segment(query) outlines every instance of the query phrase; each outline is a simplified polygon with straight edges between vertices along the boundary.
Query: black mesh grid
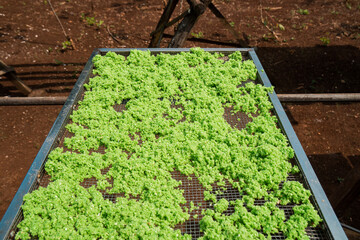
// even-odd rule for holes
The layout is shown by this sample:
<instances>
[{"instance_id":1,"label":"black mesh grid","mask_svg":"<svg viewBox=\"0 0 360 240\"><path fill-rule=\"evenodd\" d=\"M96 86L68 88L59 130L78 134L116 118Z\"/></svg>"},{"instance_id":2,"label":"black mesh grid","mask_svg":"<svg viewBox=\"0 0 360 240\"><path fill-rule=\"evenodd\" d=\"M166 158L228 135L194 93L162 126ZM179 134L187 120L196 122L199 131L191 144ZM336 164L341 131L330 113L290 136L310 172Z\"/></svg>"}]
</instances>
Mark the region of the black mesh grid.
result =
<instances>
[{"instance_id":1,"label":"black mesh grid","mask_svg":"<svg viewBox=\"0 0 360 240\"><path fill-rule=\"evenodd\" d=\"M180 188L184 190L184 196L187 202L183 207L190 209L190 202L192 201L195 206L199 206L199 208L191 212L189 220L184 223L176 225L174 229L180 229L182 233L191 234L194 240L203 235L200 229L199 223L202 217L201 213L203 209L212 208L212 201L204 201L204 189L195 175L186 176L177 171L172 172L172 177L177 180L182 182ZM240 129L245 128L247 123L253 120L246 114L241 112L234 114L232 112L232 108L226 107L224 113L224 119L233 127ZM233 188L230 183L226 181L225 190L224 192L220 187L213 185L213 193L219 190L222 190L223 194L217 196L218 199L224 198L230 201L243 198L237 189ZM309 226L306 230L308 236L312 239L329 239L321 227L315 228ZM292 208L296 205L278 205L279 208L284 211L287 220L293 213ZM116 198L125 196L122 194L108 194L104 191L101 191L105 199L108 199L113 202L116 202ZM96 185L97 181L94 177L83 181L81 185L86 188ZM40 179L39 186L46 187L50 181L50 176L45 173ZM126 110L126 100L123 103L114 105L114 109L119 112ZM66 130L60 138L59 146L63 147L64 138L74 136ZM304 183L303 178L299 175L294 175L290 174L287 179ZM286 237L280 233L272 235L272 239L286 239ZM223 213L229 215L234 212L234 207L230 205L231 206ZM266 201L261 199L259 200L255 200L255 205L263 205ZM95 152L105 153L105 147L101 147ZM106 174L110 167L102 170L102 174ZM173 104L173 107L182 107L177 105ZM68 121L70 124L71 120Z\"/></svg>"}]
</instances>

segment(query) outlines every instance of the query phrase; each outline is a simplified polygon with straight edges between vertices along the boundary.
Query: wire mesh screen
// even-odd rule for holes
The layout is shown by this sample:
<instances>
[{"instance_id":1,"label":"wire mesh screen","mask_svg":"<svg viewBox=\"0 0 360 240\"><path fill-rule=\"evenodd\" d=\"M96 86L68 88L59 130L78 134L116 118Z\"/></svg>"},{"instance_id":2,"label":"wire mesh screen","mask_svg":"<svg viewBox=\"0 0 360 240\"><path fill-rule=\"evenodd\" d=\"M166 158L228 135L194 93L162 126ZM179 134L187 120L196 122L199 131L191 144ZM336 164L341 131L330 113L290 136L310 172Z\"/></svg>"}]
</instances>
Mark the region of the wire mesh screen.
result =
<instances>
[{"instance_id":1,"label":"wire mesh screen","mask_svg":"<svg viewBox=\"0 0 360 240\"><path fill-rule=\"evenodd\" d=\"M182 207L190 208L190 202L199 207L190 213L190 218L184 223L176 225L174 229L180 229L183 234L191 234L193 239L197 239L203 235L200 229L201 214L203 209L214 209L212 201L204 201L204 188L194 174L190 175L190 177L180 173L179 171L173 171L172 176L176 181L181 181L180 189L184 190L183 195L187 202ZM252 120L247 114L241 112L233 113L231 107L226 107L224 113L224 118L233 128L242 129ZM242 198L242 194L236 189L232 187L230 183L226 181L225 187L226 191L214 184L212 193L216 193L221 191L221 194L216 194L217 199L225 198L226 200L231 201ZM331 239L327 233L323 224L316 228L309 227L305 230L310 239ZM41 172L38 176L38 182L32 187L35 189L39 187L46 187L50 182L50 177L43 168ZM64 139L74 135L67 130L63 129L63 133L59 137L57 143L53 147L62 147L67 150L64 146ZM293 213L293 207L296 205L278 205L279 209L283 210L287 220ZM124 197L124 194L108 194L105 190L101 190L103 197L115 203L118 197ZM81 184L83 187L88 188L97 184L97 180L94 178L90 178L84 180ZM302 183L307 187L302 175L300 174L295 175L289 174L288 180L298 181ZM123 101L123 103L114 105L113 107L116 111L121 112L126 110L126 101ZM287 239L281 232L276 234L272 235L272 239ZM229 207L224 213L226 215L231 215L234 211L234 207L230 204ZM265 200L260 199L255 201L255 205L262 206L265 202ZM101 147L95 152L105 153L105 147ZM112 166L101 170L102 174L106 174ZM15 226L21 221L22 217L21 211L16 222ZM14 229L8 239L14 238L16 230ZM172 107L177 108L182 107L173 103ZM73 106L73 110L76 110L78 106L77 103ZM72 121L68 118L65 125ZM293 164L297 164L296 163L293 159ZM141 145L141 140L139 140L139 144ZM131 198L137 199L135 196ZM80 101L84 95L83 93ZM110 180L109 180L112 185L111 178Z\"/></svg>"},{"instance_id":2,"label":"wire mesh screen","mask_svg":"<svg viewBox=\"0 0 360 240\"><path fill-rule=\"evenodd\" d=\"M203 209L213 209L212 201L204 201L204 192L205 190L193 173L190 177L180 173L179 171L172 172L172 177L177 180L182 182L180 188L184 190L184 196L187 202L183 207L190 208L190 202L192 201L196 206L200 206L199 208L191 212L189 220L184 223L176 225L174 229L180 229L182 233L191 234L193 239L196 239L202 236L202 232L200 230L201 213ZM250 122L251 118L247 114L240 112L233 114L231 110L233 108L225 108L224 114L224 118L231 126L240 130L246 127L246 124ZM224 198L229 201L233 201L242 198L241 193L236 189L232 187L230 183L226 181L225 189L221 195L217 195L218 200ZM312 239L329 239L322 227L313 228L309 226L306 230L308 236ZM292 208L296 205L278 205L279 208L284 211L287 220L293 213ZM103 197L115 203L118 197L124 197L124 194L109 194L102 190ZM45 173L39 180L39 185L45 187L50 183L50 176ZM97 181L94 177L83 181L81 185L86 188L90 187L97 184ZM64 147L63 143L65 138L74 136L68 131L66 129L60 140L59 147ZM300 174L296 175L290 174L287 179L294 181L304 182ZM126 100L121 104L114 105L114 109L119 112L126 110ZM279 234L274 234L271 239L286 239L285 235ZM228 209L223 213L227 215L234 213L234 207L230 205ZM265 200L255 200L255 205L262 206L265 202ZM213 193L222 190L215 183L213 186ZM105 153L105 147L101 147L95 152ZM102 174L106 174L111 166L110 167L102 170ZM173 107L179 107L174 104ZM111 179L109 184L112 184Z\"/></svg>"}]
</instances>

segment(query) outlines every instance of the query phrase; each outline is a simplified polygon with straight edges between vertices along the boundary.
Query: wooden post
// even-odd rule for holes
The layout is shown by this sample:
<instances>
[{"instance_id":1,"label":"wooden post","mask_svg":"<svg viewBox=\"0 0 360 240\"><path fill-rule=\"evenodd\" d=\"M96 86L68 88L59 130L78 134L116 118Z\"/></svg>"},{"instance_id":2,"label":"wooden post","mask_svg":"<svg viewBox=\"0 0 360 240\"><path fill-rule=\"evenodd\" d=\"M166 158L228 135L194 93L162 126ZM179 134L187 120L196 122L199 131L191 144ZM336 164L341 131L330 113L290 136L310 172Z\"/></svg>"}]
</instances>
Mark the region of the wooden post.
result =
<instances>
[{"instance_id":1,"label":"wooden post","mask_svg":"<svg viewBox=\"0 0 360 240\"><path fill-rule=\"evenodd\" d=\"M169 27L173 25L182 19L188 14L190 13L190 9L189 9L185 11L180 15L172 20L166 24L163 30L164 30ZM151 35L149 36L152 36L158 32L162 30L159 28L158 28L149 34Z\"/></svg>"},{"instance_id":2,"label":"wooden post","mask_svg":"<svg viewBox=\"0 0 360 240\"><path fill-rule=\"evenodd\" d=\"M212 12L224 25L232 34L235 38L240 47L247 47L248 45L246 41L242 40L238 32L236 31L212 2L212 0L187 0L188 4L190 5L190 9L184 12L170 22L169 21L174 10L179 0L169 0L160 19L156 28L149 36L153 36L149 45L150 48L159 47L161 39L162 39L164 30L168 27L174 24L181 19L183 19L181 23L177 27L176 31L173 38L168 46L170 48L177 48L182 47L186 40L191 30L200 17L205 11L208 7Z\"/></svg>"},{"instance_id":3,"label":"wooden post","mask_svg":"<svg viewBox=\"0 0 360 240\"><path fill-rule=\"evenodd\" d=\"M182 47L186 40L191 30L199 18L204 12L208 6L210 4L211 0L188 0L188 1L190 5L190 13L184 17L182 21L178 26L177 30L168 47L171 48L177 48Z\"/></svg>"},{"instance_id":4,"label":"wooden post","mask_svg":"<svg viewBox=\"0 0 360 240\"><path fill-rule=\"evenodd\" d=\"M154 34L152 36L151 43L150 41L149 48L153 48L158 47L160 46L160 42L162 38L163 34L163 33L170 18L179 0L169 0L169 1L164 11L164 12L159 21Z\"/></svg>"},{"instance_id":5,"label":"wooden post","mask_svg":"<svg viewBox=\"0 0 360 240\"><path fill-rule=\"evenodd\" d=\"M31 88L30 88L18 78L13 68L8 66L0 60L0 75L5 75L16 87L22 93L27 96L32 91Z\"/></svg>"}]
</instances>

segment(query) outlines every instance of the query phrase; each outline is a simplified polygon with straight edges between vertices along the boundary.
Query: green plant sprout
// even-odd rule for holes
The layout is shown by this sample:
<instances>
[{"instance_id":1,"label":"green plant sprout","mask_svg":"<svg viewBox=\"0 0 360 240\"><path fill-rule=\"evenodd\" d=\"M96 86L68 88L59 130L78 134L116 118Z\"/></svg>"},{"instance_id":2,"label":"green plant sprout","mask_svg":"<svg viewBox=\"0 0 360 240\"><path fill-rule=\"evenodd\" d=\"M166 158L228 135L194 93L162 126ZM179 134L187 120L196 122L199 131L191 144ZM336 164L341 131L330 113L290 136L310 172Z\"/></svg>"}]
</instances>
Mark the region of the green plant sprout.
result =
<instances>
[{"instance_id":1,"label":"green plant sprout","mask_svg":"<svg viewBox=\"0 0 360 240\"><path fill-rule=\"evenodd\" d=\"M309 86L312 90L316 90L316 84L319 82L316 80L314 78L311 82L310 86Z\"/></svg>"},{"instance_id":2,"label":"green plant sprout","mask_svg":"<svg viewBox=\"0 0 360 240\"><path fill-rule=\"evenodd\" d=\"M279 29L283 31L285 30L285 28L282 24L278 24Z\"/></svg>"},{"instance_id":3,"label":"green plant sprout","mask_svg":"<svg viewBox=\"0 0 360 240\"><path fill-rule=\"evenodd\" d=\"M302 15L309 15L309 11L306 9L298 9L298 13Z\"/></svg>"},{"instance_id":4,"label":"green plant sprout","mask_svg":"<svg viewBox=\"0 0 360 240\"><path fill-rule=\"evenodd\" d=\"M346 8L350 10L352 9L352 6L350 2L348 1L346 1L345 4Z\"/></svg>"},{"instance_id":5,"label":"green plant sprout","mask_svg":"<svg viewBox=\"0 0 360 240\"><path fill-rule=\"evenodd\" d=\"M338 177L337 180L340 184L341 183L344 181L344 178L340 177Z\"/></svg>"},{"instance_id":6,"label":"green plant sprout","mask_svg":"<svg viewBox=\"0 0 360 240\"><path fill-rule=\"evenodd\" d=\"M71 47L72 47L72 45L70 41L66 41L62 42L62 50L65 51Z\"/></svg>"},{"instance_id":7,"label":"green plant sprout","mask_svg":"<svg viewBox=\"0 0 360 240\"><path fill-rule=\"evenodd\" d=\"M322 45L327 46L330 44L330 39L327 37L321 37L320 40L322 43Z\"/></svg>"},{"instance_id":8,"label":"green plant sprout","mask_svg":"<svg viewBox=\"0 0 360 240\"><path fill-rule=\"evenodd\" d=\"M81 13L81 20L86 22L88 26L96 26L97 29L99 29L104 22L105 21L100 20L96 20L95 17L89 17L87 16L83 13Z\"/></svg>"},{"instance_id":9,"label":"green plant sprout","mask_svg":"<svg viewBox=\"0 0 360 240\"><path fill-rule=\"evenodd\" d=\"M191 33L192 36L199 39L202 38L204 37L202 36L204 36L202 32L201 31L198 33Z\"/></svg>"},{"instance_id":10,"label":"green plant sprout","mask_svg":"<svg viewBox=\"0 0 360 240\"><path fill-rule=\"evenodd\" d=\"M58 65L62 65L65 64L61 61L57 59L54 59L55 64Z\"/></svg>"}]
</instances>

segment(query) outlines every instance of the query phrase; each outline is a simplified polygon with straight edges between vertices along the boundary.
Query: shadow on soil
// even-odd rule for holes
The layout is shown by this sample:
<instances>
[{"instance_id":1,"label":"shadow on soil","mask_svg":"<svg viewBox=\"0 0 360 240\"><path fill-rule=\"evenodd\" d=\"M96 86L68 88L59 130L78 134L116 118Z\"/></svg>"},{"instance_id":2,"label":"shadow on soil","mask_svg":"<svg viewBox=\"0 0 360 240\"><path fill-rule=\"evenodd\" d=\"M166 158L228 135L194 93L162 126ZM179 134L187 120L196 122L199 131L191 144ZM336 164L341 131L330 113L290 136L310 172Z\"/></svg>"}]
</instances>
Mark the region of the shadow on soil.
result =
<instances>
[{"instance_id":1,"label":"shadow on soil","mask_svg":"<svg viewBox=\"0 0 360 240\"><path fill-rule=\"evenodd\" d=\"M314 47L257 47L256 52L269 78L277 93L349 93L360 92L360 49L351 45L335 46L323 46L319 45ZM219 47L230 47L235 48L240 46L236 43L229 43L199 38L190 37L187 41L212 44ZM164 38L172 38L173 36L168 34L164 34Z\"/></svg>"},{"instance_id":2,"label":"shadow on soil","mask_svg":"<svg viewBox=\"0 0 360 240\"><path fill-rule=\"evenodd\" d=\"M331 46L327 47L319 46L318 47L304 48L288 47L280 48L258 48L257 54L270 80L275 87L276 93L347 93L360 92L360 49L352 46Z\"/></svg>"},{"instance_id":3,"label":"shadow on soil","mask_svg":"<svg viewBox=\"0 0 360 240\"><path fill-rule=\"evenodd\" d=\"M28 64L22 64L12 65L17 73L17 76L28 86L32 89L34 94L29 94L32 96L45 96L54 93L69 93L71 90L80 74L85 63L73 63L75 62L67 63L60 62L58 63L50 63ZM0 96L10 96L14 97L23 96L9 80L4 77L0 83Z\"/></svg>"},{"instance_id":4,"label":"shadow on soil","mask_svg":"<svg viewBox=\"0 0 360 240\"><path fill-rule=\"evenodd\" d=\"M270 80L275 87L276 93L347 93L360 92L360 49L352 46L317 46L308 48L288 47L281 47L277 48L269 47L261 47L257 48L256 52ZM20 64L12 66L19 72L18 76L27 84L32 85L35 89L51 87L48 85L42 86L41 81L57 81L59 82L76 79L85 63L46 63L42 64ZM203 39L190 38L189 41L210 43L223 47L225 46L234 47L238 45L234 43L227 43ZM20 96L21 94L17 92L9 85L0 87L0 96ZM68 67L64 71L64 66ZM18 71L22 68L23 72ZM54 68L59 69L54 71Z\"/></svg>"},{"instance_id":5,"label":"shadow on soil","mask_svg":"<svg viewBox=\"0 0 360 240\"><path fill-rule=\"evenodd\" d=\"M345 156L341 153L334 153L332 154L317 154L308 156L312 166L317 175L322 176L320 182L325 192L331 203L336 195L337 191L348 187L348 185L344 184L350 176L354 169L360 169L360 156ZM360 230L360 219L358 215L360 211L360 195L357 190L356 194L351 194L348 198L344 198L340 205L339 205L334 209L340 221L356 228Z\"/></svg>"}]
</instances>

